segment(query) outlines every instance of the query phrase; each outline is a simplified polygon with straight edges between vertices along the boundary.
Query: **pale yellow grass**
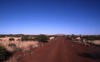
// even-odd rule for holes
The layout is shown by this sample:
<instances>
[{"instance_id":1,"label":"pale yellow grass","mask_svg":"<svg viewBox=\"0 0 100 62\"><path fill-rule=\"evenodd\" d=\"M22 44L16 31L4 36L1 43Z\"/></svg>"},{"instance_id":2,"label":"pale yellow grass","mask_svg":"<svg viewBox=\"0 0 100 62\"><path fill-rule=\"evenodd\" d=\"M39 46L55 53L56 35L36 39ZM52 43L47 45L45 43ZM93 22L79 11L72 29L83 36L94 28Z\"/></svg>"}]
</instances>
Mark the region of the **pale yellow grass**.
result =
<instances>
[{"instance_id":1,"label":"pale yellow grass","mask_svg":"<svg viewBox=\"0 0 100 62\"><path fill-rule=\"evenodd\" d=\"M33 48L38 47L38 42L36 41L16 41L18 40L13 41L9 41L8 38L3 38L2 42L1 40L0 43L0 44L4 46L7 50L13 52L15 48L8 46L8 45L12 43L16 45L16 48L19 48L23 51L30 50L30 46Z\"/></svg>"},{"instance_id":2,"label":"pale yellow grass","mask_svg":"<svg viewBox=\"0 0 100 62\"><path fill-rule=\"evenodd\" d=\"M98 45L100 45L100 40L95 40L90 43L92 43Z\"/></svg>"}]
</instances>

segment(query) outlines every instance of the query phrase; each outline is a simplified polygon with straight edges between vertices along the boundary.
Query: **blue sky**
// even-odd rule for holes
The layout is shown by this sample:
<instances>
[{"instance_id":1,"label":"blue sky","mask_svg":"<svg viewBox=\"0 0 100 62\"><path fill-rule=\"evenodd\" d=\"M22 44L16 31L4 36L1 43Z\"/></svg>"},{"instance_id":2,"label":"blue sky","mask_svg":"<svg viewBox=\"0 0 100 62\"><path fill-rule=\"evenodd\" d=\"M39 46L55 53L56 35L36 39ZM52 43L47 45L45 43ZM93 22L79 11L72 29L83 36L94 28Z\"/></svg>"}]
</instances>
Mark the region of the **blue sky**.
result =
<instances>
[{"instance_id":1,"label":"blue sky","mask_svg":"<svg viewBox=\"0 0 100 62\"><path fill-rule=\"evenodd\" d=\"M100 0L0 0L0 34L100 34Z\"/></svg>"}]
</instances>

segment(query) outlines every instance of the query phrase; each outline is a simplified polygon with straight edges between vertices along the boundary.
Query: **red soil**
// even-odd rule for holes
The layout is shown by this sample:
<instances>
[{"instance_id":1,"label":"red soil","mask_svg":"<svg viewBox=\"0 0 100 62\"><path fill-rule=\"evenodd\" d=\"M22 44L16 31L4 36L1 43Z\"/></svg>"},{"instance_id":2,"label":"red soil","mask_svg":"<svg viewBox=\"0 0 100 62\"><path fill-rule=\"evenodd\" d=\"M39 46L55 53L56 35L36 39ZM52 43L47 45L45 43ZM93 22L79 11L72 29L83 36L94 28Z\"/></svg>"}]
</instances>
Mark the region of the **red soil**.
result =
<instances>
[{"instance_id":1,"label":"red soil","mask_svg":"<svg viewBox=\"0 0 100 62\"><path fill-rule=\"evenodd\" d=\"M93 52L95 50L92 48L87 46L81 45L83 44L78 44L71 42L69 41L71 40L67 40L64 38L57 38L53 40L46 44L42 47L36 48L38 49L33 50L29 53L24 53L18 52L20 53L15 53L15 55L22 55L22 57L20 57L19 62L100 62L100 59L99 61L100 57L99 59L92 57L89 56L89 54ZM88 53L88 55L85 55L82 53Z\"/></svg>"}]
</instances>

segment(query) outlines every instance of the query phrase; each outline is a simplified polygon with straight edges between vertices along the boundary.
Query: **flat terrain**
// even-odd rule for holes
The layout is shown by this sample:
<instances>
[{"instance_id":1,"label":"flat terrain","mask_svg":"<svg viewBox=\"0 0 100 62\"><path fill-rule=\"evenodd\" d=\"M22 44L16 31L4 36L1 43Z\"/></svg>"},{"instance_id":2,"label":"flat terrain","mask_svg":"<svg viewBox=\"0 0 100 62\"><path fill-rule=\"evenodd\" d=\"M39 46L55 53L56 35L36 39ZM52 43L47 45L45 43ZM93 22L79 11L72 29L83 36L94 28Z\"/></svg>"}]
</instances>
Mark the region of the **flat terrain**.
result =
<instances>
[{"instance_id":1,"label":"flat terrain","mask_svg":"<svg viewBox=\"0 0 100 62\"><path fill-rule=\"evenodd\" d=\"M88 46L85 46L81 44L71 42L71 40L68 40L64 38L60 37L61 38L57 38L53 40L52 40L48 43L43 46L38 48L33 51L30 52L30 54L24 54L24 55L20 57L19 62L100 62L100 58L95 56L95 53L98 52L94 49Z\"/></svg>"}]
</instances>

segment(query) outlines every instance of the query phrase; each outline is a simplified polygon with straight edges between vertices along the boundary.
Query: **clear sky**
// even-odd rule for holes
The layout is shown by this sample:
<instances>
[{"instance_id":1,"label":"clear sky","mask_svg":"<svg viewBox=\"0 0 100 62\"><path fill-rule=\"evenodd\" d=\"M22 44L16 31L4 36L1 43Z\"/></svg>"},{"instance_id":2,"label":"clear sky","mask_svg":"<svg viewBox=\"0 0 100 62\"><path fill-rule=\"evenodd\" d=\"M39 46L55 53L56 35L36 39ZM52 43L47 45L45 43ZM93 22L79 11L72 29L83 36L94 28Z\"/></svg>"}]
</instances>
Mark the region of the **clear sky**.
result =
<instances>
[{"instance_id":1,"label":"clear sky","mask_svg":"<svg viewBox=\"0 0 100 62\"><path fill-rule=\"evenodd\" d=\"M100 34L100 0L0 0L0 34Z\"/></svg>"}]
</instances>

